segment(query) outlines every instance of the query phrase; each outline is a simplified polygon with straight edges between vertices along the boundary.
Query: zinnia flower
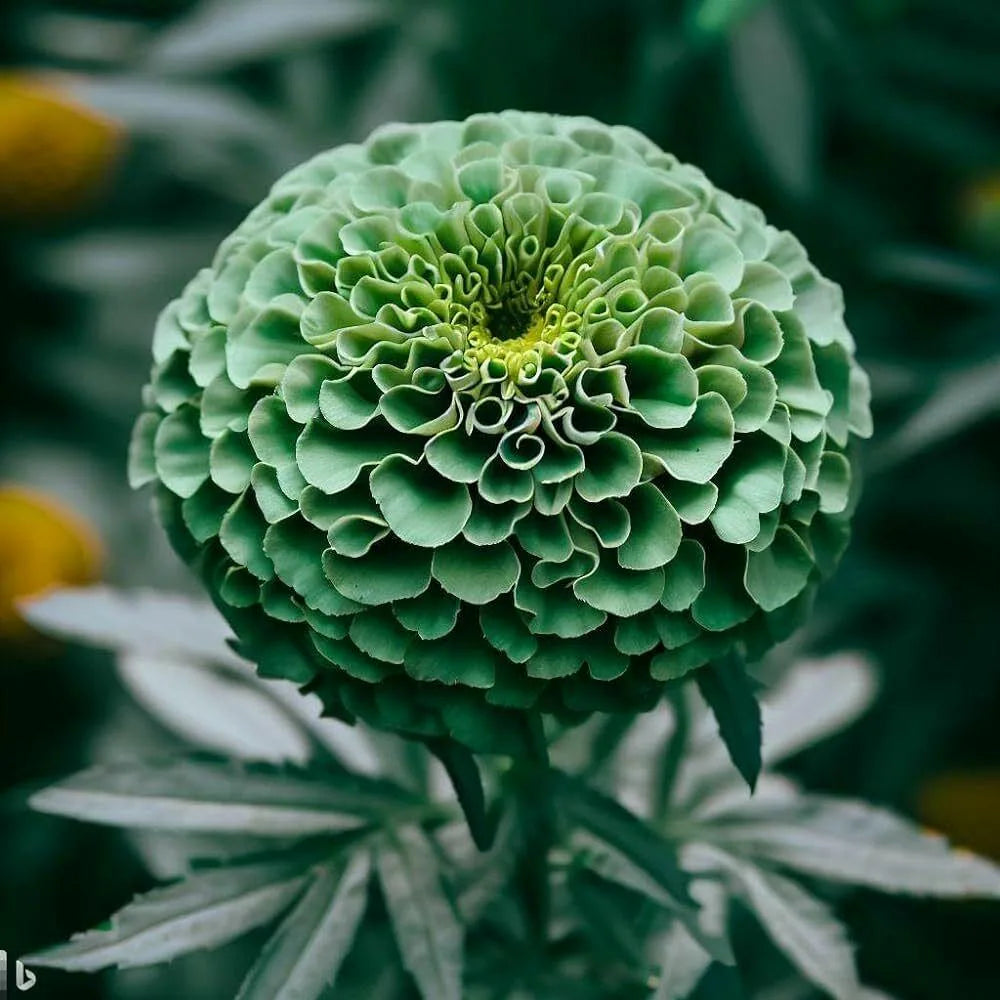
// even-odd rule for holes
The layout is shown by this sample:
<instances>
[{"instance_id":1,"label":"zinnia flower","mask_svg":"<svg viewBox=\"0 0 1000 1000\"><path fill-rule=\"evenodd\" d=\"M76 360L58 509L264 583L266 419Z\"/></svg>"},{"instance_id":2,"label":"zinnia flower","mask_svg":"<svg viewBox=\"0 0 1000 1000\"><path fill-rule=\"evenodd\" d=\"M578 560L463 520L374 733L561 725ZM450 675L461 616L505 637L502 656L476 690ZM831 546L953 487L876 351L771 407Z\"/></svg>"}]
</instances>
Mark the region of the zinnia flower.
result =
<instances>
[{"instance_id":1,"label":"zinnia flower","mask_svg":"<svg viewBox=\"0 0 1000 1000\"><path fill-rule=\"evenodd\" d=\"M154 370L133 440L132 481L159 483L160 508L177 549L198 567L248 655L266 672L313 686L333 714L412 735L453 738L478 751L519 751L528 714L550 713L572 722L595 710L639 710L654 704L664 686L736 647L755 656L802 621L817 582L833 568L846 541L851 491L850 439L870 433L867 384L842 317L841 289L816 272L798 241L633 130L579 118L509 112L435 124L386 126L362 143L325 152L283 177L158 321Z\"/></svg>"}]
</instances>

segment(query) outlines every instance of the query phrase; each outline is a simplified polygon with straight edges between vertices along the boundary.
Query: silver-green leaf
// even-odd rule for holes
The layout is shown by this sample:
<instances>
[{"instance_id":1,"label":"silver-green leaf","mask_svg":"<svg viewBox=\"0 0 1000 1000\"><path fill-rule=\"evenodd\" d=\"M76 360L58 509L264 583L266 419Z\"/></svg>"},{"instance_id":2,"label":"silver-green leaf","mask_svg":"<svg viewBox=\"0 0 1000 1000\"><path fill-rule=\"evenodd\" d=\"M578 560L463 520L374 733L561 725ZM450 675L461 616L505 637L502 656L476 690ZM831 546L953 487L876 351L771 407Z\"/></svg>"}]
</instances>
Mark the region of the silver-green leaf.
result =
<instances>
[{"instance_id":1,"label":"silver-green leaf","mask_svg":"<svg viewBox=\"0 0 1000 1000\"><path fill-rule=\"evenodd\" d=\"M41 811L109 825L164 830L233 833L285 838L334 833L360 828L384 819L411 803L404 793L358 779L314 775L271 767L244 768L233 764L180 759L161 763L128 762L86 770L42 789L31 797L28 804Z\"/></svg>"},{"instance_id":2,"label":"silver-green leaf","mask_svg":"<svg viewBox=\"0 0 1000 1000\"><path fill-rule=\"evenodd\" d=\"M371 866L370 855L364 850L353 855L345 867L331 863L318 868L311 884L270 940L241 986L236 1000L316 1000L328 985L333 985L341 965L349 952L364 914Z\"/></svg>"},{"instance_id":3,"label":"silver-green leaf","mask_svg":"<svg viewBox=\"0 0 1000 1000\"><path fill-rule=\"evenodd\" d=\"M463 932L453 904L446 894L441 880L438 860L433 848L420 828L412 825L402 827L385 836L376 849L376 863L380 882L404 964L413 977L425 1000L462 1000Z\"/></svg>"},{"instance_id":4,"label":"silver-green leaf","mask_svg":"<svg viewBox=\"0 0 1000 1000\"><path fill-rule=\"evenodd\" d=\"M225 868L193 875L175 884L138 897L112 917L110 929L84 932L68 942L28 956L25 962L72 971L92 971L110 966L127 967L155 964L198 949L216 947L274 918L293 901L305 884L304 861L285 861Z\"/></svg>"},{"instance_id":5,"label":"silver-green leaf","mask_svg":"<svg viewBox=\"0 0 1000 1000\"><path fill-rule=\"evenodd\" d=\"M774 942L806 978L837 1000L858 1000L859 985L852 947L844 928L827 906L788 878L720 851L712 851L711 855L717 866L730 876L734 888L750 908Z\"/></svg>"},{"instance_id":6,"label":"silver-green leaf","mask_svg":"<svg viewBox=\"0 0 1000 1000\"><path fill-rule=\"evenodd\" d=\"M713 840L732 850L822 878L871 887L885 891L930 896L1000 898L1000 866L967 852L952 850L945 838L921 829L887 811L856 801L809 795L789 804L734 812L713 828Z\"/></svg>"}]
</instances>

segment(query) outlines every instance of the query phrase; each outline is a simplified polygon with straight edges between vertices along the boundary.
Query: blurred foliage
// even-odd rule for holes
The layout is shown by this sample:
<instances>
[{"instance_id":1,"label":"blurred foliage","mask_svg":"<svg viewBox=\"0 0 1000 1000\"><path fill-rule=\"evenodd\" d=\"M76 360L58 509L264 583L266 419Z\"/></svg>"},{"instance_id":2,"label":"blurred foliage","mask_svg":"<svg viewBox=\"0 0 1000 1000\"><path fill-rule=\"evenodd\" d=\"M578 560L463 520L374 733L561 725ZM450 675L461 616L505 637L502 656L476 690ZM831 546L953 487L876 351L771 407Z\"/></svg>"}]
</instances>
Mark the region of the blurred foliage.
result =
<instances>
[{"instance_id":1,"label":"blurred foliage","mask_svg":"<svg viewBox=\"0 0 1000 1000\"><path fill-rule=\"evenodd\" d=\"M758 203L773 223L796 231L819 268L844 286L850 325L875 383L876 439L864 456L868 480L845 565L824 592L802 645L864 649L880 667L883 691L870 715L849 732L798 756L794 768L814 786L914 811L933 774L1000 766L995 730L1000 689L994 634L1000 474L996 444L1000 406L1000 254L996 195L1000 169L1000 6L988 0L558 0L229 0L7 0L0 8L0 64L22 94L43 70L46 90L28 131L0 104L0 295L5 306L0 355L0 479L42 491L93 523L108 553L108 575L117 582L183 584L186 578L151 524L145 500L129 495L122 474L128 429L137 411L154 316L283 170L319 149L361 137L383 121L441 118L512 107L585 114L638 127L667 149L703 168L717 185ZM140 866L117 838L22 815L20 791L2 800L0 945L15 955L99 920L143 884ZM996 996L997 978L990 946L1000 929L995 913L933 902L913 907L862 895L849 902L863 975L905 1000ZM6 691L0 705L5 785L47 779L88 762L96 725L116 701L114 677L82 666L80 653L26 651L7 645L0 653ZM995 826L1000 806L992 782L967 781L961 795L925 794L928 817L963 840L970 813ZM46 996L104 996L100 979L64 981L49 972ZM101 877L101 899L79 897L65 874L88 866ZM101 140L74 144L69 121L97 123ZM60 193L40 206L36 192Z\"/></svg>"}]
</instances>

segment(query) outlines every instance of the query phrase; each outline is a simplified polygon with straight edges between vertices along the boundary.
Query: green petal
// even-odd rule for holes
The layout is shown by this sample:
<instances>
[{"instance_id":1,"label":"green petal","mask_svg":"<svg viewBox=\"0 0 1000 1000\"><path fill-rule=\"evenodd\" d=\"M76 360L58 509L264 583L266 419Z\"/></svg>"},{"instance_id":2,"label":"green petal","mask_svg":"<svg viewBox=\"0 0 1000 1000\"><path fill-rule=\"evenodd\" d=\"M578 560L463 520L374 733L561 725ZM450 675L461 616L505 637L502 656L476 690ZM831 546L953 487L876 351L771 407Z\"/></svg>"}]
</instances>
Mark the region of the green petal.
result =
<instances>
[{"instance_id":1,"label":"green petal","mask_svg":"<svg viewBox=\"0 0 1000 1000\"><path fill-rule=\"evenodd\" d=\"M594 502L613 497L625 496L637 485L642 473L642 455L637 443L619 433L610 432L585 450L586 468L574 481L575 489L583 499Z\"/></svg>"},{"instance_id":2,"label":"green petal","mask_svg":"<svg viewBox=\"0 0 1000 1000\"><path fill-rule=\"evenodd\" d=\"M665 581L659 604L668 610L677 612L688 609L704 588L706 582L705 567L705 551L697 541L690 539L683 539L674 558L665 568Z\"/></svg>"},{"instance_id":3,"label":"green petal","mask_svg":"<svg viewBox=\"0 0 1000 1000\"><path fill-rule=\"evenodd\" d=\"M419 596L430 584L430 572L431 554L425 550L382 542L360 559L351 559L339 556L330 549L323 553L322 566L326 576L340 594L354 602L367 605L379 605Z\"/></svg>"},{"instance_id":4,"label":"green petal","mask_svg":"<svg viewBox=\"0 0 1000 1000\"><path fill-rule=\"evenodd\" d=\"M460 608L459 601L433 586L417 597L398 601L393 604L393 614L403 626L426 640L441 638L451 632L456 624Z\"/></svg>"},{"instance_id":5,"label":"green petal","mask_svg":"<svg viewBox=\"0 0 1000 1000\"><path fill-rule=\"evenodd\" d=\"M570 589L552 587L541 590L522 576L515 589L515 605L521 610L527 612L532 616L528 623L529 630L536 635L555 635L564 638L572 638L585 635L603 624L607 616L605 612L579 601Z\"/></svg>"},{"instance_id":6,"label":"green petal","mask_svg":"<svg viewBox=\"0 0 1000 1000\"><path fill-rule=\"evenodd\" d=\"M146 412L139 416L132 430L128 455L128 482L134 490L155 480L157 476L154 455L154 440L162 418L158 413Z\"/></svg>"},{"instance_id":7,"label":"green petal","mask_svg":"<svg viewBox=\"0 0 1000 1000\"><path fill-rule=\"evenodd\" d=\"M251 483L257 502L262 514L269 523L276 523L295 512L298 506L281 490L276 470L263 463L257 463L251 471Z\"/></svg>"},{"instance_id":8,"label":"green petal","mask_svg":"<svg viewBox=\"0 0 1000 1000\"><path fill-rule=\"evenodd\" d=\"M184 523L193 538L199 543L203 543L218 535L223 519L236 500L233 496L220 489L210 482L205 482L192 496L181 501L181 515Z\"/></svg>"},{"instance_id":9,"label":"green petal","mask_svg":"<svg viewBox=\"0 0 1000 1000\"><path fill-rule=\"evenodd\" d=\"M303 598L307 606L322 613L335 615L346 614L359 609L359 605L336 589L324 573L323 556L327 541L325 535L296 517L291 517L269 527L264 536L263 547L274 566L276 574L282 581Z\"/></svg>"},{"instance_id":10,"label":"green petal","mask_svg":"<svg viewBox=\"0 0 1000 1000\"><path fill-rule=\"evenodd\" d=\"M813 559L805 545L791 529L783 526L778 528L770 546L762 551L748 553L745 580L746 590L763 610L771 611L785 604L800 593L805 588L814 567Z\"/></svg>"},{"instance_id":11,"label":"green petal","mask_svg":"<svg viewBox=\"0 0 1000 1000\"><path fill-rule=\"evenodd\" d=\"M820 496L820 510L826 513L839 513L845 510L849 502L851 482L851 468L846 456L837 452L828 451L823 453L816 489Z\"/></svg>"},{"instance_id":12,"label":"green petal","mask_svg":"<svg viewBox=\"0 0 1000 1000\"><path fill-rule=\"evenodd\" d=\"M625 500L631 524L629 536L618 550L618 561L623 568L634 570L649 570L665 565L673 559L681 542L682 534L681 523L677 513L660 490L650 482L638 486Z\"/></svg>"},{"instance_id":13,"label":"green petal","mask_svg":"<svg viewBox=\"0 0 1000 1000\"><path fill-rule=\"evenodd\" d=\"M509 544L502 542L492 546L475 546L462 539L458 539L434 552L432 563L432 574L444 590L466 603L478 605L488 604L513 588L520 574L520 566L517 556Z\"/></svg>"},{"instance_id":14,"label":"green petal","mask_svg":"<svg viewBox=\"0 0 1000 1000\"><path fill-rule=\"evenodd\" d=\"M183 498L190 497L210 475L210 441L202 435L196 409L190 406L184 406L163 418L156 430L154 438L154 453L157 471L162 482L170 491Z\"/></svg>"},{"instance_id":15,"label":"green petal","mask_svg":"<svg viewBox=\"0 0 1000 1000\"><path fill-rule=\"evenodd\" d=\"M450 482L426 466L400 455L393 455L381 462L371 474L370 481L372 495L394 534L402 540L414 545L431 548L443 545L459 535L472 510L472 503L467 486Z\"/></svg>"},{"instance_id":16,"label":"green petal","mask_svg":"<svg viewBox=\"0 0 1000 1000\"><path fill-rule=\"evenodd\" d=\"M256 456L246 434L226 430L212 442L210 453L210 475L213 482L221 488L233 494L242 493L250 483L251 472L257 461Z\"/></svg>"},{"instance_id":17,"label":"green petal","mask_svg":"<svg viewBox=\"0 0 1000 1000\"><path fill-rule=\"evenodd\" d=\"M651 346L636 346L627 350L622 357L630 394L630 407L651 427L666 429L684 427L693 415L699 391L699 380L688 361L679 354L666 354Z\"/></svg>"},{"instance_id":18,"label":"green petal","mask_svg":"<svg viewBox=\"0 0 1000 1000\"><path fill-rule=\"evenodd\" d=\"M408 648L404 664L407 673L416 680L440 682L446 684L461 684L476 688L491 688L495 678L495 653L481 640L461 635L456 632L444 638L427 642L416 641Z\"/></svg>"},{"instance_id":19,"label":"green petal","mask_svg":"<svg viewBox=\"0 0 1000 1000\"><path fill-rule=\"evenodd\" d=\"M701 484L709 482L716 474L734 449L734 422L731 410L723 397L713 391L699 397L694 415L688 425L679 430L664 432L654 438L645 433L638 439L642 449L660 460L670 475L679 480Z\"/></svg>"},{"instance_id":20,"label":"green petal","mask_svg":"<svg viewBox=\"0 0 1000 1000\"><path fill-rule=\"evenodd\" d=\"M597 609L619 617L627 617L650 609L659 601L664 585L664 571L660 568L641 571L634 571L616 566L604 560L591 575L574 583L573 590L577 597Z\"/></svg>"},{"instance_id":21,"label":"green petal","mask_svg":"<svg viewBox=\"0 0 1000 1000\"><path fill-rule=\"evenodd\" d=\"M354 369L349 374L322 382L319 393L319 411L330 426L338 430L355 431L365 427L379 412L382 395L372 381L370 372L360 369Z\"/></svg>"},{"instance_id":22,"label":"green petal","mask_svg":"<svg viewBox=\"0 0 1000 1000\"><path fill-rule=\"evenodd\" d=\"M783 472L787 453L784 447L767 437L757 437L743 442L726 467L719 485L720 493L719 500L710 519L719 537L728 543L743 544L752 540L760 530L760 515L773 510L780 504L784 486Z\"/></svg>"},{"instance_id":23,"label":"green petal","mask_svg":"<svg viewBox=\"0 0 1000 1000\"><path fill-rule=\"evenodd\" d=\"M222 520L219 533L219 540L234 562L244 567L260 580L269 580L274 574L274 568L263 547L265 533L268 529L268 523L260 512L252 493L249 489L236 502Z\"/></svg>"},{"instance_id":24,"label":"green petal","mask_svg":"<svg viewBox=\"0 0 1000 1000\"><path fill-rule=\"evenodd\" d=\"M724 545L713 548L706 561L706 585L693 604L691 613L695 621L710 631L723 632L749 619L757 607L746 591L743 582L746 571L747 553L741 546Z\"/></svg>"},{"instance_id":25,"label":"green petal","mask_svg":"<svg viewBox=\"0 0 1000 1000\"><path fill-rule=\"evenodd\" d=\"M479 614L480 623L484 636L491 645L515 663L523 663L533 655L538 646L538 640L529 630L520 612L511 604L505 600L492 603L481 608Z\"/></svg>"},{"instance_id":26,"label":"green petal","mask_svg":"<svg viewBox=\"0 0 1000 1000\"><path fill-rule=\"evenodd\" d=\"M244 390L270 366L280 366L282 373L289 362L307 349L299 330L299 318L301 305L297 299L287 298L271 302L260 313L250 314L245 322L240 320L241 312L230 328L226 349L228 376L235 386Z\"/></svg>"},{"instance_id":27,"label":"green petal","mask_svg":"<svg viewBox=\"0 0 1000 1000\"><path fill-rule=\"evenodd\" d=\"M351 640L360 650L378 660L402 665L405 653L414 637L402 627L387 608L376 608L359 613L352 619L348 633Z\"/></svg>"},{"instance_id":28,"label":"green petal","mask_svg":"<svg viewBox=\"0 0 1000 1000\"><path fill-rule=\"evenodd\" d=\"M515 527L530 510L530 506L526 501L520 503L512 502L496 505L487 502L476 496L473 500L473 511L462 530L464 537L475 545L488 545L508 539L516 531Z\"/></svg>"},{"instance_id":29,"label":"green petal","mask_svg":"<svg viewBox=\"0 0 1000 1000\"><path fill-rule=\"evenodd\" d=\"M307 483L327 493L335 494L349 487L360 475L363 468L376 465L390 456L401 458L406 449L400 437L391 431L369 432L363 435L335 430L318 420L313 420L298 439L294 452L298 466Z\"/></svg>"},{"instance_id":30,"label":"green petal","mask_svg":"<svg viewBox=\"0 0 1000 1000\"><path fill-rule=\"evenodd\" d=\"M309 637L313 645L322 657L354 678L372 684L383 682L398 671L393 665L373 657L361 650L352 641L333 639L311 631Z\"/></svg>"},{"instance_id":31,"label":"green petal","mask_svg":"<svg viewBox=\"0 0 1000 1000\"><path fill-rule=\"evenodd\" d=\"M445 478L455 482L472 483L480 479L486 464L496 452L499 442L495 437L489 437L483 434L467 434L461 429L444 431L433 437L426 446L425 454L428 464Z\"/></svg>"}]
</instances>

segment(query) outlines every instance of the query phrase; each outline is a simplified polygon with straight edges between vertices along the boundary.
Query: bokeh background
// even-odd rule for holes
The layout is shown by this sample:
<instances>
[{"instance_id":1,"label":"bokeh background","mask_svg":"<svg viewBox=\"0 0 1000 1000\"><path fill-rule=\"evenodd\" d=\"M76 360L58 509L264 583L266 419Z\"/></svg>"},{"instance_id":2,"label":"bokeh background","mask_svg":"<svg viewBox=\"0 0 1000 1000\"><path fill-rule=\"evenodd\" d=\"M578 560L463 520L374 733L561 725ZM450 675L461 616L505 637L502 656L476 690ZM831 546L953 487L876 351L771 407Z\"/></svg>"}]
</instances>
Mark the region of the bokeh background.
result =
<instances>
[{"instance_id":1,"label":"bokeh background","mask_svg":"<svg viewBox=\"0 0 1000 1000\"><path fill-rule=\"evenodd\" d=\"M132 586L192 587L149 517L147 497L131 495L123 478L127 437L138 406L155 315L282 172L319 149L361 138L382 122L453 117L508 107L580 114L637 127L670 151L701 166L716 184L761 205L771 221L798 234L821 269L844 286L851 328L873 379L876 435L863 455L866 483L853 545L799 644L816 650L861 649L877 663L883 684L875 709L850 731L797 757L793 770L812 786L892 806L984 853L1000 859L1000 585L1000 4L992 0L124 0L4 0L0 5L0 789L0 947L15 956L97 923L150 881L126 842L114 833L26 813L25 791L110 752L137 752L158 738L120 689L107 658L40 639L19 620L14 599L56 583L104 579ZM996 906L891 900L859 892L841 909L857 938L862 975L902 1000L991 1000L1000 994L995 947L1000 931ZM155 975L73 977L43 971L38 997L162 997ZM189 964L191 998L223 997L232 979L227 952Z\"/></svg>"}]
</instances>

